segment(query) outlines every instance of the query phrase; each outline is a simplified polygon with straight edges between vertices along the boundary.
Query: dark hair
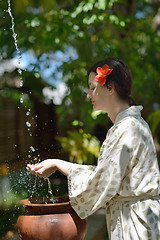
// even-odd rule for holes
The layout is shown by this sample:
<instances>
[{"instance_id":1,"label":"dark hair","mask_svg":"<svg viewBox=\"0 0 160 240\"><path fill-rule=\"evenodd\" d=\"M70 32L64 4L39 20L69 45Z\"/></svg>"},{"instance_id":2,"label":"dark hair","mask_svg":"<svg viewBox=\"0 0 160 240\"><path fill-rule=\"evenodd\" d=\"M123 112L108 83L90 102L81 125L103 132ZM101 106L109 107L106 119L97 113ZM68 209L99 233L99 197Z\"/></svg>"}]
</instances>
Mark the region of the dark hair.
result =
<instances>
[{"instance_id":1,"label":"dark hair","mask_svg":"<svg viewBox=\"0 0 160 240\"><path fill-rule=\"evenodd\" d=\"M116 92L118 93L121 98L127 100L130 106L135 105L137 105L136 104L129 94L131 94L132 86L132 78L131 73L129 69L125 63L120 59L118 58L113 57L111 58L107 58L98 62L91 67L88 72L88 75L92 72L98 73L96 71L97 67L102 67L106 64L108 65L110 69L113 68L113 71L107 76L106 77L106 82L104 86L107 85L108 82L113 82L115 87Z\"/></svg>"}]
</instances>

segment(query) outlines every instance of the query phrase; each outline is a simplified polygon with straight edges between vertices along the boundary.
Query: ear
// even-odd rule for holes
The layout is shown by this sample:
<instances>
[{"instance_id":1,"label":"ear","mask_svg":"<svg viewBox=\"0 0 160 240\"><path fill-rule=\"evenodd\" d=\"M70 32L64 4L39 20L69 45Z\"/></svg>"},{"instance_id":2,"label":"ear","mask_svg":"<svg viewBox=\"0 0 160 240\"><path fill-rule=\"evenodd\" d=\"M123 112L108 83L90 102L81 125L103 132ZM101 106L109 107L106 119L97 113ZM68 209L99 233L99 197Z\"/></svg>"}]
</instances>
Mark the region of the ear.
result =
<instances>
[{"instance_id":1,"label":"ear","mask_svg":"<svg viewBox=\"0 0 160 240\"><path fill-rule=\"evenodd\" d=\"M107 83L107 88L110 95L112 95L115 90L114 85L113 83Z\"/></svg>"}]
</instances>

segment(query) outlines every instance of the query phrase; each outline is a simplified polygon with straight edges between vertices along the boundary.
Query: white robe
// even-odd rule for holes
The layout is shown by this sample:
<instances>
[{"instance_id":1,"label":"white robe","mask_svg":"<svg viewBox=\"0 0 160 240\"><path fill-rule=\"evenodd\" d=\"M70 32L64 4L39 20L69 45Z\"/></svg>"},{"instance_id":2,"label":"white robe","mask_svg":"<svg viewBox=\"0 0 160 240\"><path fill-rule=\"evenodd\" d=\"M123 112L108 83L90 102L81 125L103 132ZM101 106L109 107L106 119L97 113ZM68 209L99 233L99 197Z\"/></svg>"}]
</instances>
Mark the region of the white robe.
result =
<instances>
[{"instance_id":1,"label":"white robe","mask_svg":"<svg viewBox=\"0 0 160 240\"><path fill-rule=\"evenodd\" d=\"M159 187L160 181L159 168L152 136L148 126L141 116L140 111L142 110L142 106L133 106L118 114L114 124L108 132L105 140L102 145L99 156L97 166L73 164L68 173L68 182L70 203L74 209L81 218L85 218L90 215L103 206L106 206L106 219L109 238L112 240L140 240L160 240L160 218Z\"/></svg>"}]
</instances>

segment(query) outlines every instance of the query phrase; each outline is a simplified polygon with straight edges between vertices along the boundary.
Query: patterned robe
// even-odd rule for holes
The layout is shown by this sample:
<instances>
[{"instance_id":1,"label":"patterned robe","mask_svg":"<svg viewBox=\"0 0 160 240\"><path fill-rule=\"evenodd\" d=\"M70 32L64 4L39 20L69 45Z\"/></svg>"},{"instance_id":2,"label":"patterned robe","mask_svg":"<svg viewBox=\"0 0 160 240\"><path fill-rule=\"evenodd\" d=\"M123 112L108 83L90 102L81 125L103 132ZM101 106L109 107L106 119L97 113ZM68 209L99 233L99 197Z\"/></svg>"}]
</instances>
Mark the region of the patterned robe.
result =
<instances>
[{"instance_id":1,"label":"patterned robe","mask_svg":"<svg viewBox=\"0 0 160 240\"><path fill-rule=\"evenodd\" d=\"M142 106L133 106L118 114L114 124L108 132L105 140L102 145L99 156L97 166L73 164L68 173L69 196L71 205L80 217L81 218L85 218L90 215L103 206L106 206L106 217L109 239L114 240L140 240L160 240L160 213L159 190L160 179L158 162L152 136L149 128L147 124L141 116Z\"/></svg>"}]
</instances>

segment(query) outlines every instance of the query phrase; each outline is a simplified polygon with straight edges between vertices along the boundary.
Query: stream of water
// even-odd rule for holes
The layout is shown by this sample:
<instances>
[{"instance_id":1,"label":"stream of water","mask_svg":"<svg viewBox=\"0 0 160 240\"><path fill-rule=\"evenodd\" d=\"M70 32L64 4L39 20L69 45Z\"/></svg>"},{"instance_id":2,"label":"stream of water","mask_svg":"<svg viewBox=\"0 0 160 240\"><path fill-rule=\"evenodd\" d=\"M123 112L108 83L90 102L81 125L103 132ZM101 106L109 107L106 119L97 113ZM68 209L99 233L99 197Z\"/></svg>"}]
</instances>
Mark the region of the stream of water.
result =
<instances>
[{"instance_id":1,"label":"stream of water","mask_svg":"<svg viewBox=\"0 0 160 240\"><path fill-rule=\"evenodd\" d=\"M12 34L14 41L15 48L17 53L17 59L19 66L20 66L22 58L21 52L19 47L18 44L17 35L15 31L15 21L12 12L11 5L11 1L9 0L7 1L8 5L8 9L6 10L5 10L9 15L11 19L11 26ZM36 191L37 189L37 183L39 186L39 183L38 178L40 177L35 176L35 180L30 193L30 197L32 197ZM52 202L54 202L54 199L52 190L51 183L49 178L46 178L48 185L48 192L50 196ZM19 67L17 71L18 71L19 76L20 80L20 86L18 87L23 87L24 82L23 81L23 72L22 68ZM28 177L29 180L29 175L32 175L26 171L25 170L25 174L27 175L27 178L23 177L25 176L21 174L20 175L21 179L22 178L24 179L19 180L17 184L22 184L23 181L23 184L25 179L26 181ZM30 132L31 124L28 119L26 122L26 124L29 134L29 136L32 137L32 135ZM35 152L35 148L32 146L30 146L30 149L28 153L28 158L30 158L32 156L29 154ZM24 104L24 93L22 92L20 99L20 103L23 104ZM31 109L27 109L26 116L29 116L31 112ZM36 160L40 161L40 159L36 158L34 158L35 162ZM24 174L24 171L22 171L23 173ZM25 108L27 108L26 105Z\"/></svg>"}]
</instances>

